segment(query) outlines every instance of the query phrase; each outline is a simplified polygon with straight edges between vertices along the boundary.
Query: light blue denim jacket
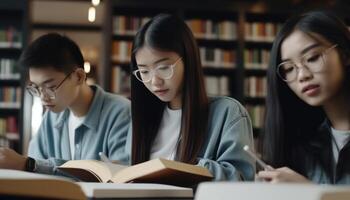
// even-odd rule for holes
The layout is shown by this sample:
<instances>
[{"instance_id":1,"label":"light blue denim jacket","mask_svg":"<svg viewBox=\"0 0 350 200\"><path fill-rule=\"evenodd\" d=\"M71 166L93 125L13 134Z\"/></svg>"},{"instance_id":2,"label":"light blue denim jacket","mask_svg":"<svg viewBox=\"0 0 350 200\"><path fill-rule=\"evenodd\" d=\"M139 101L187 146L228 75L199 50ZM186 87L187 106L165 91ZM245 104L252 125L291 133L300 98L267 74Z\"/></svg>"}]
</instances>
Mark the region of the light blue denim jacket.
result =
<instances>
[{"instance_id":1,"label":"light blue denim jacket","mask_svg":"<svg viewBox=\"0 0 350 200\"><path fill-rule=\"evenodd\" d=\"M223 180L235 181L244 180L253 181L255 173L255 162L243 149L244 145L249 145L250 149L254 149L253 142L252 124L248 114L244 107L237 101L228 97L215 97L210 98L209 109L208 134L198 158L198 165L205 167L213 174L215 181L225 181ZM130 159L131 152L132 126L130 126L126 147Z\"/></svg>"},{"instance_id":2,"label":"light blue denim jacket","mask_svg":"<svg viewBox=\"0 0 350 200\"><path fill-rule=\"evenodd\" d=\"M92 103L83 123L75 130L75 155L74 159L92 159L99 160L98 152L103 152L112 160L125 160L126 156L124 151L127 134L129 128L131 116L130 105L130 101L123 97L106 92L98 86L91 86L94 92L94 97ZM55 174L55 167L60 165L69 160L72 160L70 148L68 129L69 110L67 109L59 113L54 113L49 111L44 114L43 119L37 134L31 141L29 147L29 156L36 160L36 171L40 173Z\"/></svg>"}]
</instances>

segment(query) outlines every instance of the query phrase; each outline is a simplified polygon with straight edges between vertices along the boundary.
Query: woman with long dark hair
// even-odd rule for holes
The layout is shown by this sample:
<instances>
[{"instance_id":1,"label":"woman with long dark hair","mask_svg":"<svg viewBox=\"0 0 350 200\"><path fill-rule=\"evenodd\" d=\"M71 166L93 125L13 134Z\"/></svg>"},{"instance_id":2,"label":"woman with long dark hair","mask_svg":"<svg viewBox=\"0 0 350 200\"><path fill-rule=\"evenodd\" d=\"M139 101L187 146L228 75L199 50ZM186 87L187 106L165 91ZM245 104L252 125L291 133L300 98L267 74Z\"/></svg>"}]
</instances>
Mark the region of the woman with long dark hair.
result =
<instances>
[{"instance_id":1,"label":"woman with long dark hair","mask_svg":"<svg viewBox=\"0 0 350 200\"><path fill-rule=\"evenodd\" d=\"M275 182L307 182L341 184L350 184L350 101L349 97L350 89L350 68L349 64L350 52L350 34L347 26L332 13L325 11L313 11L292 18L287 21L277 36L272 47L270 65L268 71L268 86L266 124L263 145L263 158L277 169L258 172L258 177Z\"/></svg>"},{"instance_id":2,"label":"woman with long dark hair","mask_svg":"<svg viewBox=\"0 0 350 200\"><path fill-rule=\"evenodd\" d=\"M225 97L208 98L205 89L202 69L197 45L192 33L183 20L171 15L161 14L152 19L139 30L133 42L131 63L133 75L131 79L132 123L132 131L128 143L131 156L131 164L135 164L159 157L202 166L208 168L217 180L254 180L255 163L243 152L242 147L247 144L252 147L253 142L251 122L246 111L238 102L231 98Z\"/></svg>"}]
</instances>

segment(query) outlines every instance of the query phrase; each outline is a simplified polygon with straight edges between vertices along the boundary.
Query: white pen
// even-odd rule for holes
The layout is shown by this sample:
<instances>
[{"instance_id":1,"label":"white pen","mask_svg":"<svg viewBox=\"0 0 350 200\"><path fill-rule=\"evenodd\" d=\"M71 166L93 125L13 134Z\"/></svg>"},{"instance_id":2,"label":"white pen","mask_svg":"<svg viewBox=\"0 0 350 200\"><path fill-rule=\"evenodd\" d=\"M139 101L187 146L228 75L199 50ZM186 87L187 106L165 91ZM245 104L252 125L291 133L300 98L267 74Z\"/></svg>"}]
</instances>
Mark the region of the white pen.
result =
<instances>
[{"instance_id":1,"label":"white pen","mask_svg":"<svg viewBox=\"0 0 350 200\"><path fill-rule=\"evenodd\" d=\"M109 163L111 163L111 162L108 158L103 152L99 152L99 154L101 161Z\"/></svg>"},{"instance_id":2,"label":"white pen","mask_svg":"<svg viewBox=\"0 0 350 200\"><path fill-rule=\"evenodd\" d=\"M273 170L273 168L272 167L268 165L263 161L259 158L250 150L248 145L246 145L242 148L255 160L256 160L256 161L260 167L261 167L265 170Z\"/></svg>"}]
</instances>

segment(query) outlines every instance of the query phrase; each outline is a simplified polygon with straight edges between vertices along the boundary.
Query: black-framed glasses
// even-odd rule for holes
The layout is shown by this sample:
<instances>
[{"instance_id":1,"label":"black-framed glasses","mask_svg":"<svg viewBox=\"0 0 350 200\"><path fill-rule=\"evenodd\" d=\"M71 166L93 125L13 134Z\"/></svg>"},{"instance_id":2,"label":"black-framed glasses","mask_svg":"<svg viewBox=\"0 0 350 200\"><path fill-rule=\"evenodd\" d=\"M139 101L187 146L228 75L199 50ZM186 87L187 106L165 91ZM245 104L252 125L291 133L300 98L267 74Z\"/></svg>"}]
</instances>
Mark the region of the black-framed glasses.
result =
<instances>
[{"instance_id":1,"label":"black-framed glasses","mask_svg":"<svg viewBox=\"0 0 350 200\"><path fill-rule=\"evenodd\" d=\"M300 62L301 66L306 68L308 70L313 73L322 71L326 63L326 55L332 50L337 47L337 44L336 44L324 50L319 51L315 51L302 56L300 60ZM277 73L282 80L286 82L291 82L297 79L297 76L300 69L295 62L290 61L286 61L279 64L277 68Z\"/></svg>"},{"instance_id":2,"label":"black-framed glasses","mask_svg":"<svg viewBox=\"0 0 350 200\"><path fill-rule=\"evenodd\" d=\"M75 70L71 72L55 87L53 88L48 88L44 86L40 87L33 85L28 85L26 88L32 96L39 97L41 96L41 92L42 93L50 99L53 100L56 98L56 92L72 73L76 71Z\"/></svg>"},{"instance_id":3,"label":"black-framed glasses","mask_svg":"<svg viewBox=\"0 0 350 200\"><path fill-rule=\"evenodd\" d=\"M157 66L153 69L145 69L141 68L137 70L133 71L133 75L140 81L144 83L151 81L155 74L160 78L165 79L169 79L173 76L174 72L174 68L179 60L183 58L181 57L180 57L172 64L161 64Z\"/></svg>"}]
</instances>

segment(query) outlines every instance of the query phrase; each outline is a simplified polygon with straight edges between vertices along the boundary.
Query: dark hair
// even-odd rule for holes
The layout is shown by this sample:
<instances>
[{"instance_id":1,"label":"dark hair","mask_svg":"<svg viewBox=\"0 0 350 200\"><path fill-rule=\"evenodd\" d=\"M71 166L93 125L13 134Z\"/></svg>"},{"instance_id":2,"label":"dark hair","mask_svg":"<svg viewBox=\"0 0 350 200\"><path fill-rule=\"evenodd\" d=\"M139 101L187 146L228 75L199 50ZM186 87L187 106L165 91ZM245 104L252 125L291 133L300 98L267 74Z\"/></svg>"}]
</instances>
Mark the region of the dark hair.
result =
<instances>
[{"instance_id":1,"label":"dark hair","mask_svg":"<svg viewBox=\"0 0 350 200\"><path fill-rule=\"evenodd\" d=\"M67 74L71 72L74 68L83 68L84 60L81 52L77 44L73 41L67 37L56 33L50 33L42 36L38 38L34 41L25 49L20 58L20 65L25 68L41 68L52 67L56 70Z\"/></svg>"},{"instance_id":2,"label":"dark hair","mask_svg":"<svg viewBox=\"0 0 350 200\"><path fill-rule=\"evenodd\" d=\"M344 86L349 91L350 66L347 65L350 54L350 34L345 24L329 11L313 11L290 18L284 25L277 35L272 47L269 68L267 74L267 89L266 113L265 130L263 136L263 144L262 153L265 160L275 167L288 166L306 176L305 161L306 157L304 154L309 152L307 145L310 140L316 133L318 128L327 117L322 109L323 108L310 106L297 97L287 84L278 77L276 71L277 66L281 61L281 45L285 38L289 36L294 30L299 30L322 43L320 40L325 40L333 44L338 44L336 50L341 56L343 65L346 67L346 75ZM316 153L314 156L317 161L322 161L322 155ZM319 162L325 169L329 169L326 163Z\"/></svg>"},{"instance_id":3,"label":"dark hair","mask_svg":"<svg viewBox=\"0 0 350 200\"><path fill-rule=\"evenodd\" d=\"M138 31L134 40L132 48L131 65L132 71L138 69L135 57L136 52L142 47L147 46L158 50L171 51L176 53L181 56L184 63L184 82L182 90L182 114L180 136L180 141L177 150L176 159L188 163L195 163L197 155L202 145L206 133L208 116L208 98L206 94L203 77L202 66L201 66L198 47L192 33L183 20L172 15L164 14L159 14L153 18ZM132 163L136 164L144 161L149 160L151 147L158 131L166 103L161 101L146 88L143 83L137 80L133 75L131 81L132 123L133 134L132 143Z\"/></svg>"}]
</instances>

